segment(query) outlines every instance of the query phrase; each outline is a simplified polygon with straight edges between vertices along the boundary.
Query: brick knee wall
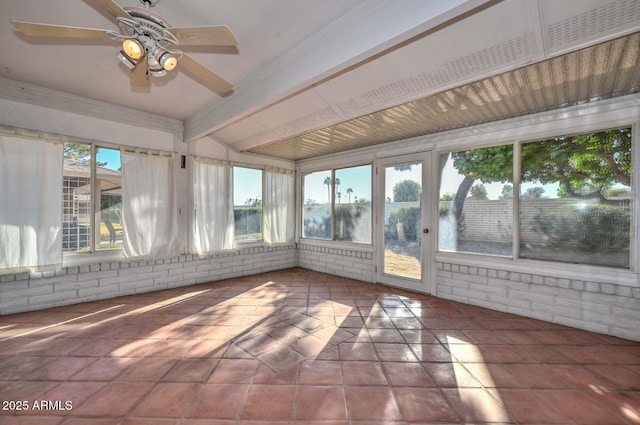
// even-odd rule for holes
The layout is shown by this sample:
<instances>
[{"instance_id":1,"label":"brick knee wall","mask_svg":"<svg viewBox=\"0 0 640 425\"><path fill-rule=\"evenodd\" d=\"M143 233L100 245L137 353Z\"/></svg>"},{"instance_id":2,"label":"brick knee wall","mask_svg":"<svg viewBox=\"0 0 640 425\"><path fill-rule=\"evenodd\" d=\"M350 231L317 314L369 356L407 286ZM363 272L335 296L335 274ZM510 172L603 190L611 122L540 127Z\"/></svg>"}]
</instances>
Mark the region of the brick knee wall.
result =
<instances>
[{"instance_id":1,"label":"brick knee wall","mask_svg":"<svg viewBox=\"0 0 640 425\"><path fill-rule=\"evenodd\" d=\"M192 255L183 255L165 260L108 262L76 267L65 267L57 271L8 274L0 276L0 315L41 309L165 289L289 268L296 266L296 251L294 245L286 246L250 248L204 256Z\"/></svg>"},{"instance_id":2,"label":"brick knee wall","mask_svg":"<svg viewBox=\"0 0 640 425\"><path fill-rule=\"evenodd\" d=\"M640 341L640 289L612 283L603 283L524 273L438 262L436 274L436 293L439 297L533 318L633 340Z\"/></svg>"}]
</instances>

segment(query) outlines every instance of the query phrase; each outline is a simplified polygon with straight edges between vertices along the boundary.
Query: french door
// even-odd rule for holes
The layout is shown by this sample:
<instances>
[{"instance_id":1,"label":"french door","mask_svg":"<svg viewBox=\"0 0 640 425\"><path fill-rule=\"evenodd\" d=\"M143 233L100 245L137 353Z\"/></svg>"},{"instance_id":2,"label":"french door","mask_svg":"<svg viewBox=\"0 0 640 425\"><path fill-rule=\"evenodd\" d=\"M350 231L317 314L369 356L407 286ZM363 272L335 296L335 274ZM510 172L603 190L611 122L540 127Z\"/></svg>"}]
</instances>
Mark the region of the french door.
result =
<instances>
[{"instance_id":1,"label":"french door","mask_svg":"<svg viewBox=\"0 0 640 425\"><path fill-rule=\"evenodd\" d=\"M376 211L376 222L377 281L389 285L420 292L430 293L430 269L431 259L430 240L431 236L429 210L426 200L429 200L433 184L430 180L431 151L421 153L381 159L377 163L376 177L379 193Z\"/></svg>"}]
</instances>

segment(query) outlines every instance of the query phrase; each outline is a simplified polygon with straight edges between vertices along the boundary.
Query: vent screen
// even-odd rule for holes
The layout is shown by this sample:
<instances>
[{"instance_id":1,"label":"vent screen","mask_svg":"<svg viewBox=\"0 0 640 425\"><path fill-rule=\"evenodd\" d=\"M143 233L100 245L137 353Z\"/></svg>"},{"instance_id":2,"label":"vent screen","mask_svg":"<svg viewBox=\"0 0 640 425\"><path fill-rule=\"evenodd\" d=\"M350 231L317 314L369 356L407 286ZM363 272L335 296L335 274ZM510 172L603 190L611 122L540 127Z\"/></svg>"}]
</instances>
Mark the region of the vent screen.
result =
<instances>
[{"instance_id":1,"label":"vent screen","mask_svg":"<svg viewBox=\"0 0 640 425\"><path fill-rule=\"evenodd\" d=\"M546 28L546 52L551 53L561 51L575 45L616 32L622 31L626 28L632 28L640 23L640 0L617 0L596 8L555 23L549 24Z\"/></svg>"}]
</instances>

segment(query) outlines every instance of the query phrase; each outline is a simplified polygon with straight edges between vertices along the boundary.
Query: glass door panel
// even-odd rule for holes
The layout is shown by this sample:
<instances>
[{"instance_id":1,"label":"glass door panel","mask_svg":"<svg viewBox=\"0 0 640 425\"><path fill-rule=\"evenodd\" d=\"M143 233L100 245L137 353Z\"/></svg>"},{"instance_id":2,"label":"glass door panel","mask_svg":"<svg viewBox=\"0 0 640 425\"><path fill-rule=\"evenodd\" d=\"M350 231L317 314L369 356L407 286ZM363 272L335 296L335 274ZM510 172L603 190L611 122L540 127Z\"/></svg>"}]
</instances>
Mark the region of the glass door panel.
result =
<instances>
[{"instance_id":1,"label":"glass door panel","mask_svg":"<svg viewBox=\"0 0 640 425\"><path fill-rule=\"evenodd\" d=\"M424 201L430 199L429 175L430 151L414 154L382 159L377 163L378 195L380 200L377 204L376 228L377 274L377 281L386 284L420 292L429 292L429 271L427 266L430 262L429 231L429 214Z\"/></svg>"},{"instance_id":2,"label":"glass door panel","mask_svg":"<svg viewBox=\"0 0 640 425\"><path fill-rule=\"evenodd\" d=\"M385 189L384 226L384 259L383 270L385 274L414 279L421 279L422 275L421 223L422 203L422 163L413 163L396 166L388 166L384 168Z\"/></svg>"}]
</instances>

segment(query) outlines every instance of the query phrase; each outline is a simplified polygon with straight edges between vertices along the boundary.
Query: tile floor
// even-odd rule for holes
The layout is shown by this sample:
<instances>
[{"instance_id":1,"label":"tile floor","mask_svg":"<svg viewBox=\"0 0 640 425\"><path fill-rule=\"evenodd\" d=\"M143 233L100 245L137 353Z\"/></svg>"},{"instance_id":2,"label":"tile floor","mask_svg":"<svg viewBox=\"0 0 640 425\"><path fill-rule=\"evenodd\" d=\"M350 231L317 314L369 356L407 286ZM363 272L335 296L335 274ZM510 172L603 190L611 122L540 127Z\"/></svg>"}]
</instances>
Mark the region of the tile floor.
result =
<instances>
[{"instance_id":1,"label":"tile floor","mask_svg":"<svg viewBox=\"0 0 640 425\"><path fill-rule=\"evenodd\" d=\"M81 425L330 424L480 424L640 424L640 343L623 340L417 294L300 269L292 269L226 281L16 315L0 317L0 424Z\"/></svg>"}]
</instances>

